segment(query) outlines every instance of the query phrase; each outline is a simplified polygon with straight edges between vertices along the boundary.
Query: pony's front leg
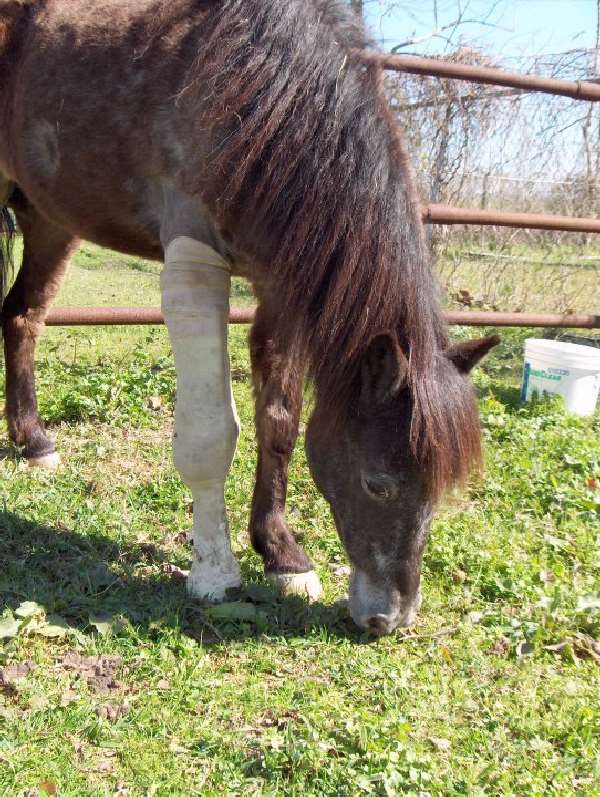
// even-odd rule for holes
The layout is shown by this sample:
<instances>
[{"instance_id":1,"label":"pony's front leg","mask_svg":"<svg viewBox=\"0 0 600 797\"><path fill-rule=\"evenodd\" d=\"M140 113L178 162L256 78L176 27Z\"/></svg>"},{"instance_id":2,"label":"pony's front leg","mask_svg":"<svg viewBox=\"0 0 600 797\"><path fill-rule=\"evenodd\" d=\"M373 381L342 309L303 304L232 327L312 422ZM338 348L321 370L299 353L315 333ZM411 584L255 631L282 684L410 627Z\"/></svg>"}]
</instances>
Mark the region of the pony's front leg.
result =
<instances>
[{"instance_id":1,"label":"pony's front leg","mask_svg":"<svg viewBox=\"0 0 600 797\"><path fill-rule=\"evenodd\" d=\"M282 595L298 594L313 600L318 599L322 592L319 579L310 560L295 538L287 523L285 515L289 464L297 437L302 401L304 359L298 347L284 344L277 335L276 312L261 304L257 312L250 339L252 367L255 392L255 411L258 452L256 479L250 522L250 535L253 546L263 559L266 574Z\"/></svg>"},{"instance_id":2,"label":"pony's front leg","mask_svg":"<svg viewBox=\"0 0 600 797\"><path fill-rule=\"evenodd\" d=\"M177 237L165 249L165 269L161 276L162 308L168 328L175 359L177 378L177 394L173 443L174 464L193 495L193 562L188 580L188 590L192 596L222 600L227 589L240 585L240 569L232 552L224 496L224 485L235 451L239 428L231 387L227 339L229 305L230 271L224 260L211 248L189 237Z\"/></svg>"}]
</instances>

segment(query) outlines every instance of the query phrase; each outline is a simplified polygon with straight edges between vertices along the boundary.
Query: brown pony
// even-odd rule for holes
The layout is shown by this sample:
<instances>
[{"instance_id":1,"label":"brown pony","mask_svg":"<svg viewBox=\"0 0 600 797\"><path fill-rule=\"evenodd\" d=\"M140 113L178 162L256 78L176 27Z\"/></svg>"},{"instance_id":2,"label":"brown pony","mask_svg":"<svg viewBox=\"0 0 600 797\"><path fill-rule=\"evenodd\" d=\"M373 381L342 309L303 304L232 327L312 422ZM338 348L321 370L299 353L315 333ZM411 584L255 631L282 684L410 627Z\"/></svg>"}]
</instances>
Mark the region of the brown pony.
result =
<instances>
[{"instance_id":1,"label":"brown pony","mask_svg":"<svg viewBox=\"0 0 600 797\"><path fill-rule=\"evenodd\" d=\"M79 239L157 260L176 235L206 243L231 265L232 272L250 278L260 303L251 338L259 456L250 524L251 541L264 560L266 572L276 577L309 573L313 567L285 522L287 468L297 434L303 378L307 370L315 385L315 404L307 435L307 451L313 477L329 502L353 567L349 608L356 623L380 635L412 621L420 602L420 564L432 514L443 491L464 479L481 457L476 401L466 374L497 340L489 338L450 348L424 237L414 180L402 139L385 99L380 67L362 65L357 51L369 46L361 23L336 0L4 0L0 4L0 197L15 215L24 239L23 263L2 309L7 385L6 415L11 439L31 461L43 461L55 451L37 412L33 366L36 339ZM1 218L8 234L11 218L5 209Z\"/></svg>"}]
</instances>

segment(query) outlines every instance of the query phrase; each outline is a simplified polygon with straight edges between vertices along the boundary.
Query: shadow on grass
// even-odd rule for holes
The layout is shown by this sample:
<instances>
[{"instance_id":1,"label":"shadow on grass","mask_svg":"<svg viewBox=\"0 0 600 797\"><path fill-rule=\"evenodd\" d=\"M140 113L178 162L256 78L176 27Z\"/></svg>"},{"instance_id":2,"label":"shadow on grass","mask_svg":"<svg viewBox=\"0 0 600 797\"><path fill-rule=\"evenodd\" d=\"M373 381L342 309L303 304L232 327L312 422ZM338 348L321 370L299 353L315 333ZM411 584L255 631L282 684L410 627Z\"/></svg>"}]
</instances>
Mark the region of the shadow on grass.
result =
<instances>
[{"instance_id":1,"label":"shadow on grass","mask_svg":"<svg viewBox=\"0 0 600 797\"><path fill-rule=\"evenodd\" d=\"M11 461L16 463L22 459L19 451L14 447L8 446L0 447L0 461Z\"/></svg>"},{"instance_id":2,"label":"shadow on grass","mask_svg":"<svg viewBox=\"0 0 600 797\"><path fill-rule=\"evenodd\" d=\"M154 546L117 542L99 533L83 535L66 528L54 528L37 523L3 510L0 514L0 614L5 607L14 608L23 601L34 601L44 606L47 613L63 616L71 626L87 633L94 630L89 617L106 616L123 616L142 645L147 640L157 640L173 631L183 633L206 645L254 638L267 645L272 637L296 637L323 632L329 637L349 639L359 644L374 641L358 631L342 608L319 603L309 604L299 598L280 600L269 586L256 584L237 590L231 599L256 606L256 618L249 622L211 617L210 607L187 597L183 580L158 571L155 565L167 562L167 556Z\"/></svg>"}]
</instances>

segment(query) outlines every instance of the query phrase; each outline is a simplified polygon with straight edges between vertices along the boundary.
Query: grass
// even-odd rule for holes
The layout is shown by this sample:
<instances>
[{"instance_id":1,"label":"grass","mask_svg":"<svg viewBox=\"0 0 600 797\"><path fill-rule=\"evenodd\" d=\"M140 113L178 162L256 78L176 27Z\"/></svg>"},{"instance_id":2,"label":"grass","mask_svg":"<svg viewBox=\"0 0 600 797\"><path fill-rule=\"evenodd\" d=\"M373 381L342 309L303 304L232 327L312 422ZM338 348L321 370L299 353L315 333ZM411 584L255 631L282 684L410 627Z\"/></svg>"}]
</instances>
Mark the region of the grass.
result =
<instances>
[{"instance_id":1,"label":"grass","mask_svg":"<svg viewBox=\"0 0 600 797\"><path fill-rule=\"evenodd\" d=\"M223 613L187 599L179 570L189 566L190 499L171 465L169 441L175 380L164 328L48 329L38 356L40 402L66 464L56 475L31 472L8 448L1 462L0 575L0 795L413 795L600 795L600 670L595 642L600 636L599 460L600 415L585 420L567 416L558 403L518 405L519 363L526 330L502 332L504 341L477 375L487 460L486 477L449 500L435 522L423 569L424 606L416 629L374 642L357 631L336 603L345 594L344 554L326 505L312 484L300 440L292 467L289 513L325 584L324 602L277 601L263 580L259 561L248 547L246 529L255 460L249 367L244 328L231 329L234 390L244 430L226 490L235 546L247 584ZM157 266L85 248L60 299L64 303L157 303ZM250 299L243 285L235 284L242 301Z\"/></svg>"},{"instance_id":2,"label":"grass","mask_svg":"<svg viewBox=\"0 0 600 797\"><path fill-rule=\"evenodd\" d=\"M437 258L442 284L448 295L459 303L469 307L512 312L569 313L589 313L594 311L593 300L600 288L600 251L597 246L575 246L553 241L551 245L529 244L509 241L495 244L486 239L479 241L473 238L461 242L450 239L446 244L440 244Z\"/></svg>"}]
</instances>

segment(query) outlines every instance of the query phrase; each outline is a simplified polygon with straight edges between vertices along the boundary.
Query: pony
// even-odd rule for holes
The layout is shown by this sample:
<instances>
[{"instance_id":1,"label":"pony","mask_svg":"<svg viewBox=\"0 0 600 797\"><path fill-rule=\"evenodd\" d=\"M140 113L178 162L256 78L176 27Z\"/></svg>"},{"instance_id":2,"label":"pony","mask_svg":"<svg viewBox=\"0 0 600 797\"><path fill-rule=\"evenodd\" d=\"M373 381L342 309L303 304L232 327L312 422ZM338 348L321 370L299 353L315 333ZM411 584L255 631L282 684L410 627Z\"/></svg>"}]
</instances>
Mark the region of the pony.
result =
<instances>
[{"instance_id":1,"label":"pony","mask_svg":"<svg viewBox=\"0 0 600 797\"><path fill-rule=\"evenodd\" d=\"M229 386L223 307L230 273L249 278L260 303L250 337L258 445L257 473L249 524L251 543L263 559L266 573L283 593L319 594L319 579L285 519L288 465L298 432L304 378L313 380L314 400L305 442L311 473L329 504L352 567L348 606L355 623L377 636L413 623L420 604L420 566L432 518L442 495L480 465L481 455L478 410L468 373L499 339L492 337L450 346L423 228L415 180L401 132L386 101L381 67L361 62L360 52L372 46L359 19L339 0L4 0L0 4L0 193L5 250L14 236L9 207L24 238L23 261L2 306L6 377L6 415L10 438L32 465L55 466L59 458L37 412L33 354L46 314L66 272L68 261L82 238L122 252L165 261L163 304L174 348L178 380L174 461L194 496L194 559L187 587L193 595L218 599L239 582L239 570L231 554L222 489L235 447L237 423ZM2 285L11 283L6 250Z\"/></svg>"}]
</instances>

